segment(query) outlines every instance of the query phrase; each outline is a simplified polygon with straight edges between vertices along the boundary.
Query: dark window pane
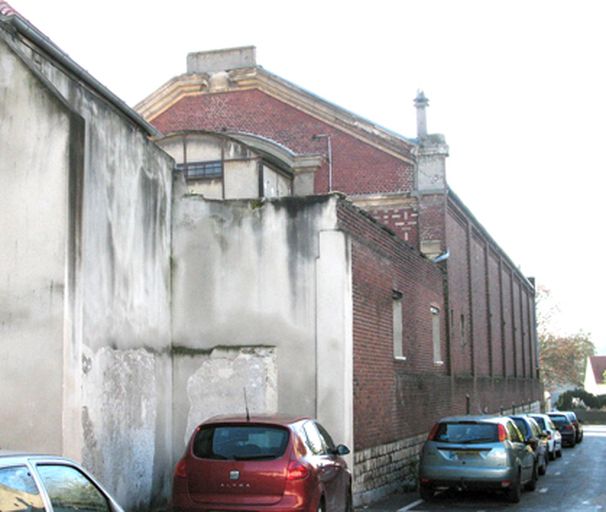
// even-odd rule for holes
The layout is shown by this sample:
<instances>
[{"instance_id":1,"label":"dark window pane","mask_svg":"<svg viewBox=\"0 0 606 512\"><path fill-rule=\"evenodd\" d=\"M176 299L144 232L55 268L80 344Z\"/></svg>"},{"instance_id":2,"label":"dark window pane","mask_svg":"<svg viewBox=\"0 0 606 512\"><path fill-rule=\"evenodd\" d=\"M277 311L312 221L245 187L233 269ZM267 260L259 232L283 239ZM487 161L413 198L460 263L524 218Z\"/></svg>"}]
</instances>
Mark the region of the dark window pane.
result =
<instances>
[{"instance_id":1,"label":"dark window pane","mask_svg":"<svg viewBox=\"0 0 606 512\"><path fill-rule=\"evenodd\" d=\"M313 455L319 455L324 453L324 445L321 437L315 425L311 422L306 422L303 427L306 438L305 443L310 450Z\"/></svg>"},{"instance_id":2,"label":"dark window pane","mask_svg":"<svg viewBox=\"0 0 606 512\"><path fill-rule=\"evenodd\" d=\"M0 469L0 512L31 511L43 510L44 506L40 495L35 483L26 466L18 466L16 467L6 468Z\"/></svg>"},{"instance_id":3,"label":"dark window pane","mask_svg":"<svg viewBox=\"0 0 606 512\"><path fill-rule=\"evenodd\" d=\"M494 442L498 441L498 428L496 424L488 423L440 423L435 439L435 441L459 444L468 444Z\"/></svg>"},{"instance_id":4,"label":"dark window pane","mask_svg":"<svg viewBox=\"0 0 606 512\"><path fill-rule=\"evenodd\" d=\"M321 424L317 423L316 424L316 425L318 429L326 447L327 447L329 451L333 452L336 451L336 447L334 442L331 436L330 435L324 428Z\"/></svg>"},{"instance_id":5,"label":"dark window pane","mask_svg":"<svg viewBox=\"0 0 606 512\"><path fill-rule=\"evenodd\" d=\"M274 459L283 455L289 440L289 430L279 427L251 424L253 425L227 425L203 427L198 433L194 441L193 450L195 456L201 458L237 460L268 459Z\"/></svg>"},{"instance_id":6,"label":"dark window pane","mask_svg":"<svg viewBox=\"0 0 606 512\"><path fill-rule=\"evenodd\" d=\"M107 499L91 481L77 469L70 466L58 465L39 465L37 468L44 485L47 491L55 512L81 512L85 511L98 512L105 512L110 510Z\"/></svg>"},{"instance_id":7,"label":"dark window pane","mask_svg":"<svg viewBox=\"0 0 606 512\"><path fill-rule=\"evenodd\" d=\"M514 421L516 425L520 431L524 436L528 436L529 434L528 427L525 421L521 419L518 419L514 418Z\"/></svg>"},{"instance_id":8,"label":"dark window pane","mask_svg":"<svg viewBox=\"0 0 606 512\"><path fill-rule=\"evenodd\" d=\"M186 171L186 177L189 179L217 178L222 176L223 167L221 161L208 161L204 162L189 162L186 164L177 164L177 170Z\"/></svg>"}]
</instances>

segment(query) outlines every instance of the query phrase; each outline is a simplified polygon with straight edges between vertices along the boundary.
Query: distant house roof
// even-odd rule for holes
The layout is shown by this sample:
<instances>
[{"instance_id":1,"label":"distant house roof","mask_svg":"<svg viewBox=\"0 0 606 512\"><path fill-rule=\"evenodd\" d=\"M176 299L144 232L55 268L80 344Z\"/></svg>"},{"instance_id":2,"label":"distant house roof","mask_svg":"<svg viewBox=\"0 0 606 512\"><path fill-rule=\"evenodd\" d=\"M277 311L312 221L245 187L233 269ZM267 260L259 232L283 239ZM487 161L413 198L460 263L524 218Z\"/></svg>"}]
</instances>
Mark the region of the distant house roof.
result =
<instances>
[{"instance_id":1,"label":"distant house roof","mask_svg":"<svg viewBox=\"0 0 606 512\"><path fill-rule=\"evenodd\" d=\"M589 360L594 377L597 384L601 384L605 383L604 374L606 370L606 355L604 356L590 356Z\"/></svg>"}]
</instances>

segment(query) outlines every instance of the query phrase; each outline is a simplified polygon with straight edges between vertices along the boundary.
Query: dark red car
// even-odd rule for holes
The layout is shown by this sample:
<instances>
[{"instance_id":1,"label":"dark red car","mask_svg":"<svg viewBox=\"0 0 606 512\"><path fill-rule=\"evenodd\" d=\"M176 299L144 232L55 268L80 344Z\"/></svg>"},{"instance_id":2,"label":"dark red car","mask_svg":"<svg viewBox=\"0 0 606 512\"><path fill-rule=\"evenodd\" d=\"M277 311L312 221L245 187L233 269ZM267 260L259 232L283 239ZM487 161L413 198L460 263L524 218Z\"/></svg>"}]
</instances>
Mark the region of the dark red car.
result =
<instances>
[{"instance_id":1,"label":"dark red car","mask_svg":"<svg viewBox=\"0 0 606 512\"><path fill-rule=\"evenodd\" d=\"M216 417L206 421L195 429L183 457L176 465L173 482L172 504L174 512L215 511L263 511L352 512L352 475L342 457L350 452L344 444L336 446L328 433L316 420L303 417L257 416L249 418L239 417Z\"/></svg>"}]
</instances>

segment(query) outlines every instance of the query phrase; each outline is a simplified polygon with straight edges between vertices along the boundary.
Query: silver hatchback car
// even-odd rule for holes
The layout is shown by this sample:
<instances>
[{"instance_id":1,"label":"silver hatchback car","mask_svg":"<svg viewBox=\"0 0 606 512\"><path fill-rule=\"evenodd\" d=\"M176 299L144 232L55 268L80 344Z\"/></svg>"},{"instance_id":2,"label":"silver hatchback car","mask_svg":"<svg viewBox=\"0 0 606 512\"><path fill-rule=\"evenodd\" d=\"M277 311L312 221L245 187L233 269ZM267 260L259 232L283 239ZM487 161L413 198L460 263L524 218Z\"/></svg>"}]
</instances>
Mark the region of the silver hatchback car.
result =
<instances>
[{"instance_id":1,"label":"silver hatchback car","mask_svg":"<svg viewBox=\"0 0 606 512\"><path fill-rule=\"evenodd\" d=\"M433 499L435 491L449 488L460 489L478 489L503 491L509 502L520 502L522 488L534 491L538 477L538 470L532 448L524 442L523 437L511 418L496 416L459 416L443 418L434 425L422 450L419 471L419 490L422 498L427 501Z\"/></svg>"},{"instance_id":2,"label":"silver hatchback car","mask_svg":"<svg viewBox=\"0 0 606 512\"><path fill-rule=\"evenodd\" d=\"M92 476L76 463L63 457L10 452L0 450L0 511L5 512L34 511L39 512L123 512L123 510Z\"/></svg>"}]
</instances>

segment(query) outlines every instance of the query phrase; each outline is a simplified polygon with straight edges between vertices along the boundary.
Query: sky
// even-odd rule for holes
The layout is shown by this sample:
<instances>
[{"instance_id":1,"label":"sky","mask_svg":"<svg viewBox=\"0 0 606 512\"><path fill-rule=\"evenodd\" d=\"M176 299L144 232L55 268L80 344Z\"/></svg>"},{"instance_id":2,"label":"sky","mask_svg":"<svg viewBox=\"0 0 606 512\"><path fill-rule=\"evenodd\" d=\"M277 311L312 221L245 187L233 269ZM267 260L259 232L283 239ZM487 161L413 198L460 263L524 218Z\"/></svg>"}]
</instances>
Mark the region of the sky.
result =
<instances>
[{"instance_id":1,"label":"sky","mask_svg":"<svg viewBox=\"0 0 606 512\"><path fill-rule=\"evenodd\" d=\"M606 45L606 3L601 0L550 1L536 0L380 0L368 1L348 0L227 0L119 0L7 0L92 75L130 105L134 106L171 78L185 72L187 52L256 45L258 65L323 98L404 136L416 136L414 98L420 88L431 101L427 112L429 133L444 133L451 152L446 164L448 183L526 276L535 277L538 286L549 289L551 304L557 307L550 330L563 335L588 331L599 353L606 354L606 324L602 320L606 277L600 257L606 255L605 228L600 224L606 219L605 176L606 71L604 66Z\"/></svg>"}]
</instances>

